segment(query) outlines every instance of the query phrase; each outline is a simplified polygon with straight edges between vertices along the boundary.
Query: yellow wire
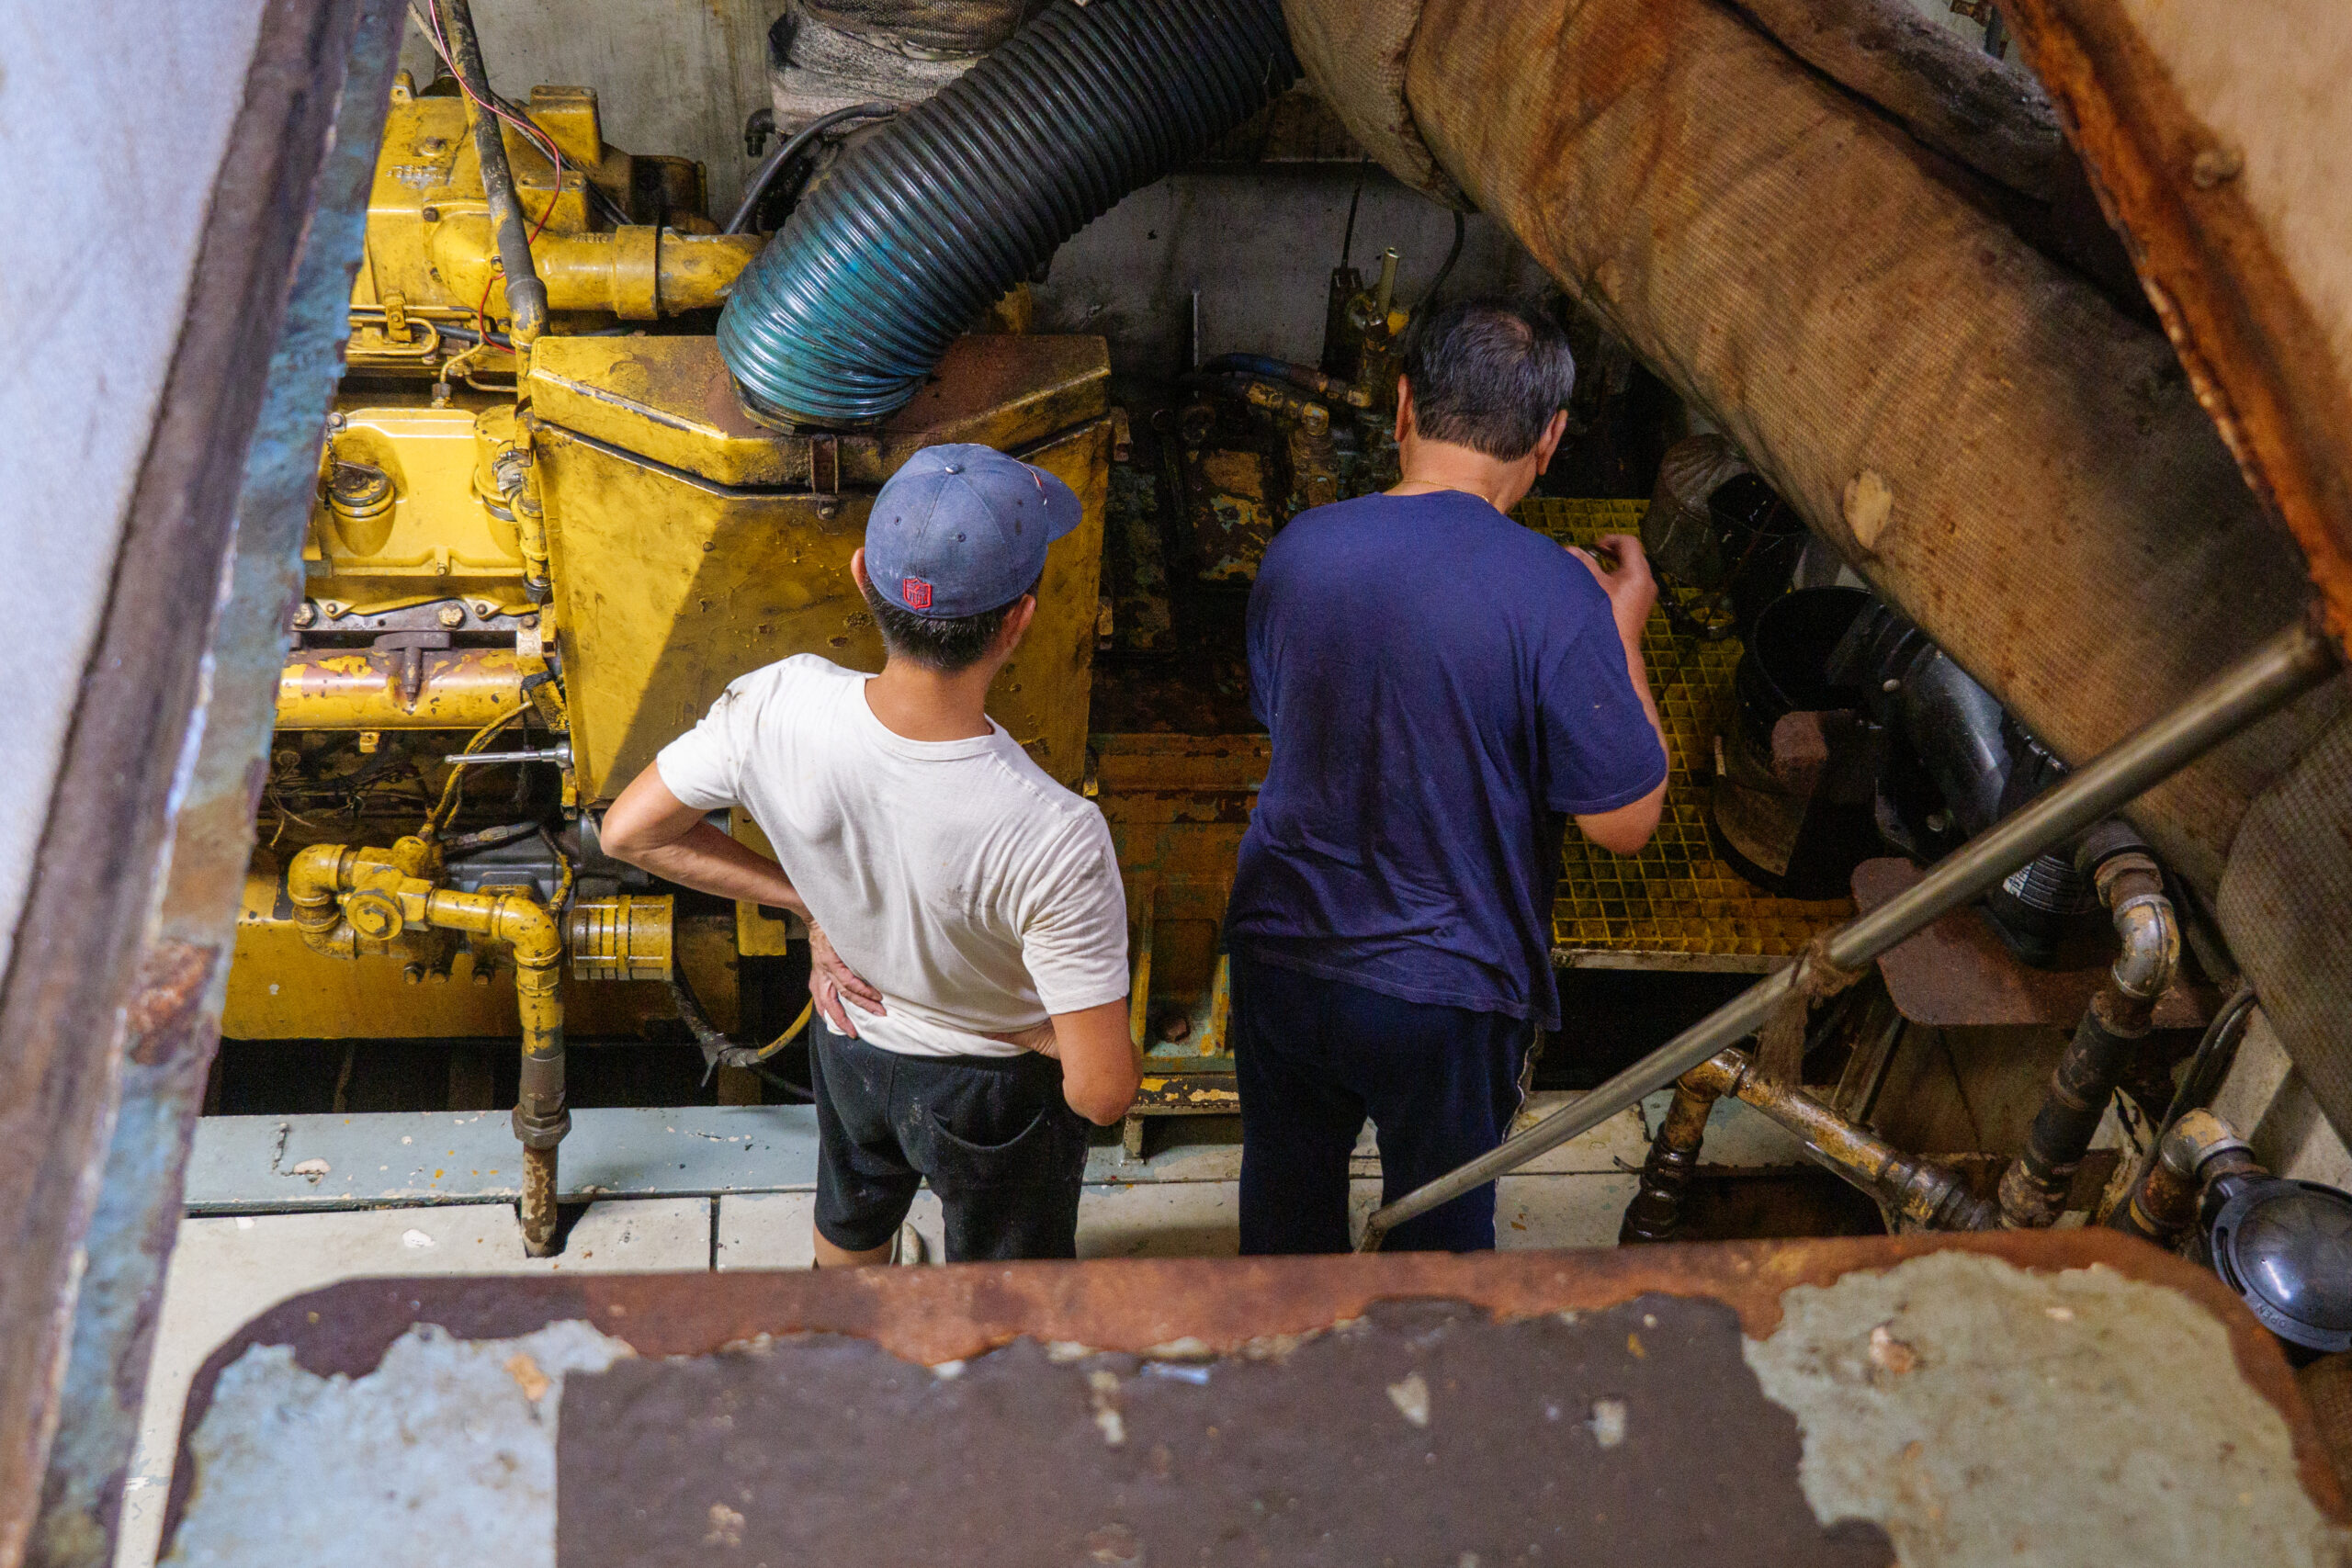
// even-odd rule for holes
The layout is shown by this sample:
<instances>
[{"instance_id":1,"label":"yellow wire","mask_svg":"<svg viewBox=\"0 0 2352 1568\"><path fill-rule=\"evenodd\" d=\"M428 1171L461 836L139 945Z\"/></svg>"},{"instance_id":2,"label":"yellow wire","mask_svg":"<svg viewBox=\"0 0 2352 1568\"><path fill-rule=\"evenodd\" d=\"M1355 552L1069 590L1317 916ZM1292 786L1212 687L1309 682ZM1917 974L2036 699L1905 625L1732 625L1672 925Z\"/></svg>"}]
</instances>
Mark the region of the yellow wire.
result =
<instances>
[{"instance_id":1,"label":"yellow wire","mask_svg":"<svg viewBox=\"0 0 2352 1568\"><path fill-rule=\"evenodd\" d=\"M420 836L429 838L435 834L447 819L453 818L456 802L467 770L464 764L452 763L438 803L430 812ZM527 698L521 706L479 729L461 750L460 755L470 755L481 750L498 731L531 709Z\"/></svg>"},{"instance_id":2,"label":"yellow wire","mask_svg":"<svg viewBox=\"0 0 2352 1568\"><path fill-rule=\"evenodd\" d=\"M775 1040L757 1054L754 1061L766 1061L782 1050L806 1029L813 1017L813 998L804 1008L793 1024Z\"/></svg>"}]
</instances>

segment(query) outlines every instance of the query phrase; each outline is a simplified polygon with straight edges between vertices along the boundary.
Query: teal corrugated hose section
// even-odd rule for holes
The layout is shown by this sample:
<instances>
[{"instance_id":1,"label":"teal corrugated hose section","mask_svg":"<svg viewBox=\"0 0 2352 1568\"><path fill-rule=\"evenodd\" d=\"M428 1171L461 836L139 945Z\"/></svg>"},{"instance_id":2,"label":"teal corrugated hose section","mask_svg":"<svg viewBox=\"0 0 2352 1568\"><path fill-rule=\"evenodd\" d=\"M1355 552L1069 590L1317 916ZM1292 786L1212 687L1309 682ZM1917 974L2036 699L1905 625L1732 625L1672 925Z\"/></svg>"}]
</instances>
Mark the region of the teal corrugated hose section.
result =
<instances>
[{"instance_id":1,"label":"teal corrugated hose section","mask_svg":"<svg viewBox=\"0 0 2352 1568\"><path fill-rule=\"evenodd\" d=\"M721 356L751 404L767 416L820 427L879 420L910 399L955 337L1071 235L1125 195L1201 153L1288 86L1299 73L1275 0L1061 0L944 90L873 134L800 207L738 283L717 329Z\"/></svg>"}]
</instances>

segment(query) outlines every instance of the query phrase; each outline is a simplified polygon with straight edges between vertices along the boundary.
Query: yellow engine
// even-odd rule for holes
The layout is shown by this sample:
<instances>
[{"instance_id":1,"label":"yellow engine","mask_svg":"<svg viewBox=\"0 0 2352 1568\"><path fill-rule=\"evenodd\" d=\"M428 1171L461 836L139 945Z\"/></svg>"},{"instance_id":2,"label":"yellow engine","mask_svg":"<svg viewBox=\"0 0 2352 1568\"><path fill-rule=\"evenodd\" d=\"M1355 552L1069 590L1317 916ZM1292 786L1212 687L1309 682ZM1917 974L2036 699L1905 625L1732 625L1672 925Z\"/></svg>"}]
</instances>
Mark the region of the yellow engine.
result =
<instances>
[{"instance_id":1,"label":"yellow engine","mask_svg":"<svg viewBox=\"0 0 2352 1568\"><path fill-rule=\"evenodd\" d=\"M739 959L783 956L794 934L781 917L665 896L596 850L593 814L741 673L800 651L878 669L880 643L847 570L875 491L922 446L972 440L1017 453L1065 478L1087 504L1087 525L1054 548L1035 630L991 694L990 707L1052 774L1075 785L1083 772L1111 432L1101 339L978 334L960 341L923 394L885 426L854 434L782 434L742 414L711 336L718 310L763 237L716 233L696 164L620 152L603 142L593 92L540 86L503 138L550 308L546 335L515 344L466 102L396 85L353 303L348 369L329 421L254 862L242 914L223 1033L240 1039L517 1038L526 1049L520 1134L560 1137L560 1077L534 1111L529 1055L560 1055L562 1033L632 1039L681 1010L668 979L684 976L719 1028L736 1027Z\"/></svg>"}]
</instances>

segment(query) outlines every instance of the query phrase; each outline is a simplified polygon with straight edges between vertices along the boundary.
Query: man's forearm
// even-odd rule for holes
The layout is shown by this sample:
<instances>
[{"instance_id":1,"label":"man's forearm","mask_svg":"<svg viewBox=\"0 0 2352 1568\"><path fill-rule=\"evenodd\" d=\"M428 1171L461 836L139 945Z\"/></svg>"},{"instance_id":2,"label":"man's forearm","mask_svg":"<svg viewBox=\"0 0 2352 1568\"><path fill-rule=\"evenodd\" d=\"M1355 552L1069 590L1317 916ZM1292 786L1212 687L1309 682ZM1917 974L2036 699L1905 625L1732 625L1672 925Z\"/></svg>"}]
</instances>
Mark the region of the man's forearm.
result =
<instances>
[{"instance_id":1,"label":"man's forearm","mask_svg":"<svg viewBox=\"0 0 2352 1568\"><path fill-rule=\"evenodd\" d=\"M1670 761L1671 750L1651 688L1646 677L1645 663L1641 649L1640 628L1637 625L1629 634L1621 624L1620 629L1632 685Z\"/></svg>"},{"instance_id":2,"label":"man's forearm","mask_svg":"<svg viewBox=\"0 0 2352 1568\"><path fill-rule=\"evenodd\" d=\"M786 908L806 919L808 909L780 866L707 822L697 822L683 835L665 843L633 847L621 858L679 886L719 897Z\"/></svg>"}]
</instances>

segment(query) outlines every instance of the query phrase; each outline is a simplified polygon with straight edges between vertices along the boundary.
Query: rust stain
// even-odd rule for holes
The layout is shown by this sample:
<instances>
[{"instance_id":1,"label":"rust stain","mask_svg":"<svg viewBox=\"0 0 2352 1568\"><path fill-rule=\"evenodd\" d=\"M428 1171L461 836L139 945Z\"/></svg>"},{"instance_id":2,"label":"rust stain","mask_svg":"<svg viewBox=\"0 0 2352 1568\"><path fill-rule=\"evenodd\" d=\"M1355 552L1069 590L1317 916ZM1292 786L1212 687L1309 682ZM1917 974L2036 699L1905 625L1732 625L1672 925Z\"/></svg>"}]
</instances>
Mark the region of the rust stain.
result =
<instances>
[{"instance_id":1,"label":"rust stain","mask_svg":"<svg viewBox=\"0 0 2352 1568\"><path fill-rule=\"evenodd\" d=\"M2212 417L2255 491L2284 520L2303 552L2332 635L2352 653L2352 396L2303 296L2235 179L2214 175L2212 133L2188 109L2172 78L2118 0L2019 0L2004 7L2026 60L2049 90L2108 217L2128 236L2133 261L2200 403Z\"/></svg>"},{"instance_id":2,"label":"rust stain","mask_svg":"<svg viewBox=\"0 0 2352 1568\"><path fill-rule=\"evenodd\" d=\"M129 1052L131 1059L144 1066L164 1065L203 1033L209 1049L209 1032L195 1030L209 983L220 961L220 949L165 938L150 947L144 955L126 1011Z\"/></svg>"},{"instance_id":3,"label":"rust stain","mask_svg":"<svg viewBox=\"0 0 2352 1568\"><path fill-rule=\"evenodd\" d=\"M365 1375L396 1338L424 1322L467 1339L514 1338L554 1322L583 1319L647 1357L701 1356L787 1334L829 1333L860 1337L910 1362L932 1366L968 1359L1017 1339L1194 1359L1293 1345L1388 1302L1457 1301L1481 1308L1499 1321L1616 1307L1645 1294L1721 1302L1752 1339L1779 1327L1784 1293L1947 1249L1986 1254L2037 1273L2099 1268L2184 1295L2225 1325L2241 1376L2287 1420L2308 1495L2330 1517L2344 1518L2343 1495L2277 1343L2208 1269L2105 1228L1669 1246L1574 1252L979 1264L927 1269L727 1274L352 1280L278 1305L228 1339L197 1376L183 1431L200 1424L217 1375L253 1345L289 1345L299 1364L318 1375ZM1905 1350L1891 1338L1877 1351L1882 1373L1898 1376ZM175 1499L185 1498L186 1462L175 1471Z\"/></svg>"}]
</instances>

